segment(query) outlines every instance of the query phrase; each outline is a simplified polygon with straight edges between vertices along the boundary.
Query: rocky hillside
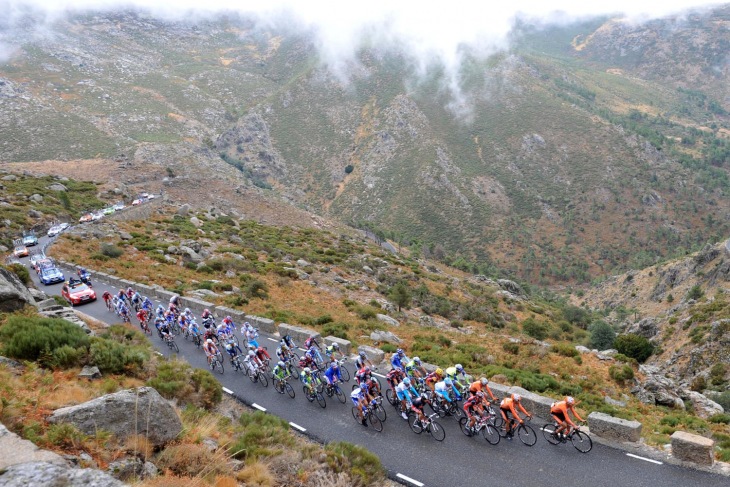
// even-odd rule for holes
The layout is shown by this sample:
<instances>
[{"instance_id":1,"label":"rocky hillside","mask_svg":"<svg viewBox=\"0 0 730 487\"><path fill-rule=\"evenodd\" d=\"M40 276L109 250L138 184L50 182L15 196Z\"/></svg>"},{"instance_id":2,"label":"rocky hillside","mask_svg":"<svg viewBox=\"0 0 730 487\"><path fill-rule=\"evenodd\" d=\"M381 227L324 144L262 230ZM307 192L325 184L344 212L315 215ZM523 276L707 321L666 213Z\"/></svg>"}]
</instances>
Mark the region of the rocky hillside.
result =
<instances>
[{"instance_id":1,"label":"rocky hillside","mask_svg":"<svg viewBox=\"0 0 730 487\"><path fill-rule=\"evenodd\" d=\"M654 67L623 73L621 42L644 49L637 30L597 28L596 22L525 33L506 51L487 59L473 59L463 81L464 103L455 103L438 72L421 80L406 53L365 48L347 84L322 66L308 37L299 32L256 27L249 19L221 18L195 24L170 23L128 12L63 19L53 26L54 36L36 37L18 31L19 53L0 66L0 121L0 160L40 171L89 177L125 192L164 190L173 201L208 207L215 204L244 216L269 222L315 226L311 213L369 228L424 255L473 271L507 275L538 284L586 281L617 269L638 268L728 234L727 119L727 72L718 70L716 85L694 89L689 69L667 77L642 76ZM698 39L692 66L715 66L729 31L721 29L725 9L704 14L689 30L662 30L666 46L687 44L687 38ZM645 28L676 24L671 18ZM668 65L674 60L666 56L653 60ZM615 42L603 41L606 31Z\"/></svg>"}]
</instances>

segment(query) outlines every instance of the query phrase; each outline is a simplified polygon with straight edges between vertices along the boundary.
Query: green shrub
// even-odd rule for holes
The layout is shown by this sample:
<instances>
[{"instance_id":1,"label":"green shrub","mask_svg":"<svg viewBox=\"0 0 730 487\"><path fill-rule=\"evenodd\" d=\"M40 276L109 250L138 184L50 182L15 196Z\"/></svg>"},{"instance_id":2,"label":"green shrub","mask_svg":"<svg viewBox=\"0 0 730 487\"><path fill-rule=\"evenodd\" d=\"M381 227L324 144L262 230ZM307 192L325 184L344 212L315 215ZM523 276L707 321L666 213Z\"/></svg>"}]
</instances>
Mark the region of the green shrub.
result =
<instances>
[{"instance_id":1,"label":"green shrub","mask_svg":"<svg viewBox=\"0 0 730 487\"><path fill-rule=\"evenodd\" d=\"M320 316L313 320L313 324L316 325L322 325L333 322L332 316L330 314L326 314Z\"/></svg>"},{"instance_id":2,"label":"green shrub","mask_svg":"<svg viewBox=\"0 0 730 487\"><path fill-rule=\"evenodd\" d=\"M695 284L697 285L692 286L687 293L686 297L689 301L689 299L696 300L700 299L704 294L704 293L699 284Z\"/></svg>"},{"instance_id":3,"label":"green shrub","mask_svg":"<svg viewBox=\"0 0 730 487\"><path fill-rule=\"evenodd\" d=\"M235 458L243 460L274 456L282 453L288 447L293 446L294 438L288 434L289 425L286 421L273 415L258 411L256 412L242 415L239 422L243 428L243 432L229 449Z\"/></svg>"},{"instance_id":4,"label":"green shrub","mask_svg":"<svg viewBox=\"0 0 730 487\"><path fill-rule=\"evenodd\" d=\"M252 279L246 286L244 291L247 297L253 299L253 298L268 299L268 287L266 283L258 279Z\"/></svg>"},{"instance_id":5,"label":"green shrub","mask_svg":"<svg viewBox=\"0 0 730 487\"><path fill-rule=\"evenodd\" d=\"M397 348L395 345L389 343L385 343L380 346L380 349L386 353L392 353L396 352Z\"/></svg>"},{"instance_id":6,"label":"green shrub","mask_svg":"<svg viewBox=\"0 0 730 487\"><path fill-rule=\"evenodd\" d=\"M68 345L64 345L54 350L51 354L51 361L48 365L55 368L70 368L82 365L84 359L85 359L87 350L83 347L75 348Z\"/></svg>"},{"instance_id":7,"label":"green shrub","mask_svg":"<svg viewBox=\"0 0 730 487\"><path fill-rule=\"evenodd\" d=\"M68 423L52 424L46 432L45 438L50 444L61 447L78 447L85 438L85 435L74 426Z\"/></svg>"},{"instance_id":8,"label":"green shrub","mask_svg":"<svg viewBox=\"0 0 730 487\"><path fill-rule=\"evenodd\" d=\"M710 417L709 421L713 423L730 424L730 414L724 413L726 414L716 414Z\"/></svg>"},{"instance_id":9,"label":"green shrub","mask_svg":"<svg viewBox=\"0 0 730 487\"><path fill-rule=\"evenodd\" d=\"M719 386L724 385L725 381L724 377L728 368L723 364L719 362L712 366L710 373L710 377L712 385Z\"/></svg>"},{"instance_id":10,"label":"green shrub","mask_svg":"<svg viewBox=\"0 0 730 487\"><path fill-rule=\"evenodd\" d=\"M608 324L602 321L598 321L591 324L588 329L590 333L590 343L591 347L600 350L605 350L613 347L616 336L614 329Z\"/></svg>"},{"instance_id":11,"label":"green shrub","mask_svg":"<svg viewBox=\"0 0 730 487\"><path fill-rule=\"evenodd\" d=\"M101 245L100 252L102 255L111 258L117 258L121 256L124 252L122 249L112 244L102 243Z\"/></svg>"},{"instance_id":12,"label":"green shrub","mask_svg":"<svg viewBox=\"0 0 730 487\"><path fill-rule=\"evenodd\" d=\"M200 369L195 369L192 374L191 379L192 384L195 391L198 395L197 405L201 406L207 409L211 409L221 402L222 398L222 386L208 370Z\"/></svg>"},{"instance_id":13,"label":"green shrub","mask_svg":"<svg viewBox=\"0 0 730 487\"><path fill-rule=\"evenodd\" d=\"M635 359L639 362L642 363L651 356L654 351L654 346L647 338L634 334L625 334L617 337L614 344L619 353Z\"/></svg>"},{"instance_id":14,"label":"green shrub","mask_svg":"<svg viewBox=\"0 0 730 487\"><path fill-rule=\"evenodd\" d=\"M612 365L609 369L609 376L618 383L622 383L626 381L634 378L634 373L633 368L629 365L625 364L621 366Z\"/></svg>"},{"instance_id":15,"label":"green shrub","mask_svg":"<svg viewBox=\"0 0 730 487\"><path fill-rule=\"evenodd\" d=\"M370 485L385 478L382 465L378 457L363 447L346 442L331 442L325 446L326 461L330 469L336 473L347 472L355 478L351 479L357 483L354 485Z\"/></svg>"},{"instance_id":16,"label":"green shrub","mask_svg":"<svg viewBox=\"0 0 730 487\"><path fill-rule=\"evenodd\" d=\"M567 357L575 357L579 355L579 353L574 346L564 343L557 343L551 346L550 351L559 355Z\"/></svg>"},{"instance_id":17,"label":"green shrub","mask_svg":"<svg viewBox=\"0 0 730 487\"><path fill-rule=\"evenodd\" d=\"M73 349L82 348L88 348L90 342L87 334L79 326L64 320L51 318L29 317L14 315L8 318L6 323L0 329L0 339L4 344L2 354L11 358L34 361L38 360L42 355L51 356L55 350L67 345Z\"/></svg>"},{"instance_id":18,"label":"green shrub","mask_svg":"<svg viewBox=\"0 0 730 487\"><path fill-rule=\"evenodd\" d=\"M10 271L17 275L17 276L23 284L27 286L31 284L31 280L30 275L28 269L24 265L17 263L13 263L5 267Z\"/></svg>"},{"instance_id":19,"label":"green shrub","mask_svg":"<svg viewBox=\"0 0 730 487\"><path fill-rule=\"evenodd\" d=\"M157 368L156 376L147 381L147 385L156 389L161 395L167 399L177 399L182 401L189 397L193 392L193 388L189 380L191 373L191 366L186 362L178 360L169 360L160 363Z\"/></svg>"},{"instance_id":20,"label":"green shrub","mask_svg":"<svg viewBox=\"0 0 730 487\"><path fill-rule=\"evenodd\" d=\"M520 348L518 343L517 343L508 342L503 344L503 350L511 354L516 355L519 353Z\"/></svg>"},{"instance_id":21,"label":"green shrub","mask_svg":"<svg viewBox=\"0 0 730 487\"><path fill-rule=\"evenodd\" d=\"M344 339L348 339L347 331L349 330L349 324L341 322L335 323L329 323L324 326L322 330L322 336L332 336Z\"/></svg>"},{"instance_id":22,"label":"green shrub","mask_svg":"<svg viewBox=\"0 0 730 487\"><path fill-rule=\"evenodd\" d=\"M529 336L538 340L543 340L547 337L548 333L548 328L546 324L535 320L532 318L528 318L523 322L522 327L524 332Z\"/></svg>"},{"instance_id":23,"label":"green shrub","mask_svg":"<svg viewBox=\"0 0 730 487\"><path fill-rule=\"evenodd\" d=\"M356 305L354 311L359 317L364 320L375 319L378 312L378 310L370 306Z\"/></svg>"},{"instance_id":24,"label":"green shrub","mask_svg":"<svg viewBox=\"0 0 730 487\"><path fill-rule=\"evenodd\" d=\"M141 369L149 358L148 352L141 347L121 344L111 339L98 337L91 338L91 344L89 352L89 359L90 363L99 367L100 371L107 373L121 373L126 371L135 372Z\"/></svg>"}]
</instances>

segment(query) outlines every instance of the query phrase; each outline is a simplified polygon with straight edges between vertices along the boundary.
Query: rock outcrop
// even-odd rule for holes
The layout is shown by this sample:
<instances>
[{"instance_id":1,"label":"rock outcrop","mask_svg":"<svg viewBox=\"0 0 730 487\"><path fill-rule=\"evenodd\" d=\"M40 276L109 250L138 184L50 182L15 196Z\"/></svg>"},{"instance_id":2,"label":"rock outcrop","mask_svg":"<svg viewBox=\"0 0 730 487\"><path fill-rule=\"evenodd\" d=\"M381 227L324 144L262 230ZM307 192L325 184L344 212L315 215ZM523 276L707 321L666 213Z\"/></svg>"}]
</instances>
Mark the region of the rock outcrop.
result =
<instances>
[{"instance_id":1,"label":"rock outcrop","mask_svg":"<svg viewBox=\"0 0 730 487\"><path fill-rule=\"evenodd\" d=\"M30 462L38 462L53 463L65 465L65 460L59 455L53 452L41 449L31 442L22 438L8 430L4 425L0 424L0 472L9 467L18 464ZM4 485L2 476L0 474L0 484Z\"/></svg>"},{"instance_id":2,"label":"rock outcrop","mask_svg":"<svg viewBox=\"0 0 730 487\"><path fill-rule=\"evenodd\" d=\"M76 469L60 464L48 462L28 462L15 465L0 471L0 485L7 487L23 487L36 486L59 487L122 487L126 484L101 471L92 469Z\"/></svg>"},{"instance_id":3,"label":"rock outcrop","mask_svg":"<svg viewBox=\"0 0 730 487\"><path fill-rule=\"evenodd\" d=\"M34 304L35 301L32 295L15 274L3 268L0 268L0 312L12 312L20 309L29 304Z\"/></svg>"},{"instance_id":4,"label":"rock outcrop","mask_svg":"<svg viewBox=\"0 0 730 487\"><path fill-rule=\"evenodd\" d=\"M98 429L110 432L119 438L124 438L136 434L145 435L152 444L160 446L176 438L182 430L182 423L174 409L154 388L142 387L137 389L126 390L111 394L77 405L56 410L47 420L52 423L70 423L86 434L94 434Z\"/></svg>"}]
</instances>

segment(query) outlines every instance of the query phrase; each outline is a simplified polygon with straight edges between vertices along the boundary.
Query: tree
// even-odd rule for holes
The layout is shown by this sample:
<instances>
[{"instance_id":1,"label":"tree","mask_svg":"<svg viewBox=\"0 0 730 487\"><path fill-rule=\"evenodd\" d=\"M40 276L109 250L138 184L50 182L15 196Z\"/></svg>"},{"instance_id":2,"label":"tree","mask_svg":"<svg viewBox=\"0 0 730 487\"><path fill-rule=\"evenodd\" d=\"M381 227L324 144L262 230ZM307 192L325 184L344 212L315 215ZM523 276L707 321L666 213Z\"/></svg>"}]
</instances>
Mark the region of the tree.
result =
<instances>
[{"instance_id":1,"label":"tree","mask_svg":"<svg viewBox=\"0 0 730 487\"><path fill-rule=\"evenodd\" d=\"M654 350L653 344L646 338L635 334L625 334L617 337L614 344L619 353L635 359L639 362L643 362L650 357Z\"/></svg>"},{"instance_id":2,"label":"tree","mask_svg":"<svg viewBox=\"0 0 730 487\"><path fill-rule=\"evenodd\" d=\"M692 286L688 292L687 295L687 300L691 299L696 300L701 298L704 294L700 286L696 284L696 285Z\"/></svg>"},{"instance_id":3,"label":"tree","mask_svg":"<svg viewBox=\"0 0 730 487\"><path fill-rule=\"evenodd\" d=\"M390 289L389 294L389 299L395 303L398 307L398 311L401 311L401 307L409 307L411 302L411 293L408 285L401 281L397 283Z\"/></svg>"},{"instance_id":4,"label":"tree","mask_svg":"<svg viewBox=\"0 0 730 487\"><path fill-rule=\"evenodd\" d=\"M591 347L600 350L605 350L613 347L616 335L614 329L608 324L602 321L597 321L590 325L589 329L590 333L590 343Z\"/></svg>"}]
</instances>

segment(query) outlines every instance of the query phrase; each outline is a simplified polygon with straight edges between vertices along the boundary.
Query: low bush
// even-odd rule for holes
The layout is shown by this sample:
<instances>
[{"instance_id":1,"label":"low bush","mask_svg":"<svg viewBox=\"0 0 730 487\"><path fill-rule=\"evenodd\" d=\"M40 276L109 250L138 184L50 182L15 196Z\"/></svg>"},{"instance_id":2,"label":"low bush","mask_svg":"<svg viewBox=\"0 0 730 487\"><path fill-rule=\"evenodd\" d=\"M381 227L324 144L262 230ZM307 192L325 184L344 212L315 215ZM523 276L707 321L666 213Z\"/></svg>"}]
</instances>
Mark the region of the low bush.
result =
<instances>
[{"instance_id":1,"label":"low bush","mask_svg":"<svg viewBox=\"0 0 730 487\"><path fill-rule=\"evenodd\" d=\"M49 427L45 435L46 441L52 445L62 447L78 447L85 438L85 435L74 426L67 423L63 423L59 424L54 424Z\"/></svg>"},{"instance_id":2,"label":"low bush","mask_svg":"<svg viewBox=\"0 0 730 487\"><path fill-rule=\"evenodd\" d=\"M523 322L522 326L524 333L533 338L540 340L544 340L548 335L548 326L544 323L536 321L532 318L528 318Z\"/></svg>"},{"instance_id":3,"label":"low bush","mask_svg":"<svg viewBox=\"0 0 730 487\"><path fill-rule=\"evenodd\" d=\"M289 426L286 421L273 415L257 411L256 412L242 415L239 422L243 428L243 432L229 449L234 457L243 460L274 456L282 453L285 448L293 445L294 439L288 432Z\"/></svg>"},{"instance_id":4,"label":"low bush","mask_svg":"<svg viewBox=\"0 0 730 487\"><path fill-rule=\"evenodd\" d=\"M518 343L517 343L508 342L503 344L503 350L511 354L516 355L519 353L520 348Z\"/></svg>"},{"instance_id":5,"label":"low bush","mask_svg":"<svg viewBox=\"0 0 730 487\"><path fill-rule=\"evenodd\" d=\"M0 329L0 339L3 343L2 354L12 358L24 360L37 361L43 354L47 357L63 346L67 346L73 349L88 348L90 341L88 335L79 326L64 320L51 318L31 317L14 315L9 317L6 322Z\"/></svg>"},{"instance_id":6,"label":"low bush","mask_svg":"<svg viewBox=\"0 0 730 487\"><path fill-rule=\"evenodd\" d=\"M195 369L192 374L190 380L197 395L196 405L210 410L222 401L222 386L208 370L199 369Z\"/></svg>"},{"instance_id":7,"label":"low bush","mask_svg":"<svg viewBox=\"0 0 730 487\"><path fill-rule=\"evenodd\" d=\"M111 258L117 258L123 255L124 251L120 248L112 244L102 243L100 249L100 253L105 256Z\"/></svg>"},{"instance_id":8,"label":"low bush","mask_svg":"<svg viewBox=\"0 0 730 487\"><path fill-rule=\"evenodd\" d=\"M23 284L27 286L31 284L31 280L29 271L24 265L17 263L13 263L5 267L10 271L16 274Z\"/></svg>"},{"instance_id":9,"label":"low bush","mask_svg":"<svg viewBox=\"0 0 730 487\"><path fill-rule=\"evenodd\" d=\"M710 417L709 420L710 422L718 424L730 424L730 414L724 413L726 414L716 414Z\"/></svg>"},{"instance_id":10,"label":"low bush","mask_svg":"<svg viewBox=\"0 0 730 487\"><path fill-rule=\"evenodd\" d=\"M193 393L193 388L189 379L192 372L190 366L187 362L176 360L168 360L160 363L157 368L156 376L147 381L147 385L156 389L161 395L167 399L176 399L182 401Z\"/></svg>"},{"instance_id":11,"label":"low bush","mask_svg":"<svg viewBox=\"0 0 730 487\"><path fill-rule=\"evenodd\" d=\"M629 365L625 364L621 366L612 365L609 369L609 376L618 383L622 383L626 381L634 378L634 373L633 368Z\"/></svg>"},{"instance_id":12,"label":"low bush","mask_svg":"<svg viewBox=\"0 0 730 487\"><path fill-rule=\"evenodd\" d=\"M92 337L89 352L89 362L98 367L103 372L108 373L139 372L149 359L149 352L140 346L125 345L111 339L99 337Z\"/></svg>"},{"instance_id":13,"label":"low bush","mask_svg":"<svg viewBox=\"0 0 730 487\"><path fill-rule=\"evenodd\" d=\"M364 305L358 305L354 307L354 311L360 318L364 320L375 319L378 312L378 310L368 305L362 306Z\"/></svg>"},{"instance_id":14,"label":"low bush","mask_svg":"<svg viewBox=\"0 0 730 487\"><path fill-rule=\"evenodd\" d=\"M354 485L364 486L373 484L377 481L382 481L385 477L382 465L378 457L363 447L346 442L331 442L325 446L326 461L331 470L337 473L344 472L348 472L353 478Z\"/></svg>"},{"instance_id":15,"label":"low bush","mask_svg":"<svg viewBox=\"0 0 730 487\"><path fill-rule=\"evenodd\" d=\"M395 345L389 343L385 343L380 346L380 349L386 353L392 353L396 352L397 348Z\"/></svg>"},{"instance_id":16,"label":"low bush","mask_svg":"<svg viewBox=\"0 0 730 487\"><path fill-rule=\"evenodd\" d=\"M349 329L349 324L341 322L335 323L329 323L325 325L322 329L322 335L327 336L329 335L347 340L348 336L347 332Z\"/></svg>"},{"instance_id":17,"label":"low bush","mask_svg":"<svg viewBox=\"0 0 730 487\"><path fill-rule=\"evenodd\" d=\"M246 286L244 291L247 297L251 299L255 298L264 299L268 299L268 287L266 283L258 279L252 279Z\"/></svg>"},{"instance_id":18,"label":"low bush","mask_svg":"<svg viewBox=\"0 0 730 487\"><path fill-rule=\"evenodd\" d=\"M179 476L192 477L207 475L212 476L231 473L228 465L225 457L222 458L215 455L206 445L186 443L166 447L156 458L154 462L158 468L168 470Z\"/></svg>"},{"instance_id":19,"label":"low bush","mask_svg":"<svg viewBox=\"0 0 730 487\"><path fill-rule=\"evenodd\" d=\"M574 346L564 343L557 343L551 346L550 351L559 355L567 357L575 357L579 355L579 353Z\"/></svg>"},{"instance_id":20,"label":"low bush","mask_svg":"<svg viewBox=\"0 0 730 487\"><path fill-rule=\"evenodd\" d=\"M654 346L649 340L642 336L634 334L625 334L617 337L615 341L615 346L618 352L631 358L633 358L642 363L651 356L654 351Z\"/></svg>"}]
</instances>

